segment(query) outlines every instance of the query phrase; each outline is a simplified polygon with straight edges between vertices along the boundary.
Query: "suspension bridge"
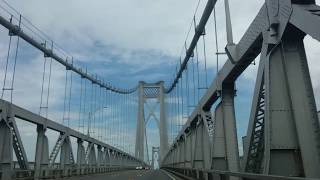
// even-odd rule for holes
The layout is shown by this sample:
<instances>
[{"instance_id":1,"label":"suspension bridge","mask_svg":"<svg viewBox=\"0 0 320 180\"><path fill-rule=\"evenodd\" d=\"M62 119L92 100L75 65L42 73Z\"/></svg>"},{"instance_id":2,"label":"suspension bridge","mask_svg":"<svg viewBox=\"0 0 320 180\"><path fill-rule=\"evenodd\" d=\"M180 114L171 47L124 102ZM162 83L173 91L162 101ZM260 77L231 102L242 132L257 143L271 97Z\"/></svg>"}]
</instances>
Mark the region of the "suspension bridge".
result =
<instances>
[{"instance_id":1,"label":"suspension bridge","mask_svg":"<svg viewBox=\"0 0 320 180\"><path fill-rule=\"evenodd\" d=\"M320 8L314 0L266 0L240 40L235 42L233 36L232 18L228 1L206 0L203 10L198 9L192 20L190 29L171 81L145 82L140 80L135 87L123 88L91 71L66 52L47 35L34 25L7 2L3 0L0 4L0 23L6 34L7 51L0 61L5 65L1 70L2 86L0 105L0 176L1 180L24 179L147 179L221 179L302 180L320 179L320 140L319 117L307 59L304 39L307 35L320 42ZM245 137L238 137L238 119L235 106L239 90L243 85L236 86L240 76L253 65L258 66L251 104L248 126ZM40 77L39 87L28 87L31 80L18 74L21 66L25 66L24 57L31 48L41 55L41 69L38 75L32 74ZM148 144L147 126L151 120L155 120L159 133L159 146L150 148ZM219 34L216 9L217 3L222 3L225 29L224 35ZM23 87L39 92L27 102L22 102L16 97L31 96L27 91L19 89ZM63 100L58 108L51 105L55 96ZM26 137L33 131L36 143L30 143ZM216 62L216 72L208 67L210 61ZM57 79L64 82L63 87L56 87ZM219 44L220 37L226 38L226 44ZM214 39L214 49L209 38Z\"/></svg>"}]
</instances>

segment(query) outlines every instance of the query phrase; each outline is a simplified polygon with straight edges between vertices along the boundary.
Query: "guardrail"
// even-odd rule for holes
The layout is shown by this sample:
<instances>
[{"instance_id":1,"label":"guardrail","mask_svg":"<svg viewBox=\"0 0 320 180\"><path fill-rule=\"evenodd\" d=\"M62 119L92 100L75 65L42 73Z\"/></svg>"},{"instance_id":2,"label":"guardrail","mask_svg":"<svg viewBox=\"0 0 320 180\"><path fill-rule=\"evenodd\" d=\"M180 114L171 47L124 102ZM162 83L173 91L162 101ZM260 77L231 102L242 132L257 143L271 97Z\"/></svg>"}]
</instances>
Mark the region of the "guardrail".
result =
<instances>
[{"instance_id":1,"label":"guardrail","mask_svg":"<svg viewBox=\"0 0 320 180\"><path fill-rule=\"evenodd\" d=\"M111 172L121 171L128 170L132 170L136 168L134 167L108 167L104 166L106 167L90 167L78 169L76 167L68 169L66 174L65 170L61 169L51 169L41 170L41 174L38 179L53 179L71 177L87 175L94 174L99 174ZM15 169L13 173L11 178L13 179L20 180L32 180L34 179L35 171L33 170L19 170ZM0 171L0 179L2 179L2 173L4 173ZM80 171L81 172L79 175L79 169Z\"/></svg>"},{"instance_id":2,"label":"guardrail","mask_svg":"<svg viewBox=\"0 0 320 180\"><path fill-rule=\"evenodd\" d=\"M6 136L9 137L13 136L13 131L8 130L14 130L16 136L20 130L15 126L15 118L17 118L37 125L38 141L44 140L47 138L45 128L47 128L60 133L60 136L64 137L64 140L59 139L55 142L59 150L54 153L64 150L71 154L70 157L65 155L59 163L52 162L47 164L43 164L40 162L45 162L50 158L39 156L44 149L49 149L48 143L43 143L43 146L37 146L36 161L38 160L39 165L37 168L37 162L30 162L25 157L20 157L20 161L16 162L11 159L12 163L3 168L1 179L9 180L12 179L34 179L35 177L56 178L89 174L110 172L110 171L126 169L134 169L137 165L146 166L144 162L125 152L93 138L64 126L56 122L43 117L3 100L0 100L0 112L4 117L11 116L4 120L11 123L6 123ZM73 151L69 137L77 138L78 148L76 154L77 158L81 155L82 159L77 159L77 162L74 161ZM2 141L0 146L7 148L8 156L13 152L14 147L9 147L13 145L9 141ZM20 136L16 137L16 143L20 145L19 154L15 150L16 156L21 155L20 151L24 150ZM86 151L83 142L87 142L88 144ZM3 114L1 113L11 112L11 115ZM72 155L73 162L70 160ZM64 142L65 146L61 146Z\"/></svg>"},{"instance_id":3,"label":"guardrail","mask_svg":"<svg viewBox=\"0 0 320 180\"><path fill-rule=\"evenodd\" d=\"M318 180L320 179L312 178L291 177L280 176L276 175L255 174L253 173L233 172L228 171L212 170L197 169L189 168L181 168L163 167L162 169L174 174L182 179L191 180L197 179L202 180L208 179L209 180L215 179L220 180L227 180L231 178L232 177L236 177L241 178L244 180Z\"/></svg>"}]
</instances>

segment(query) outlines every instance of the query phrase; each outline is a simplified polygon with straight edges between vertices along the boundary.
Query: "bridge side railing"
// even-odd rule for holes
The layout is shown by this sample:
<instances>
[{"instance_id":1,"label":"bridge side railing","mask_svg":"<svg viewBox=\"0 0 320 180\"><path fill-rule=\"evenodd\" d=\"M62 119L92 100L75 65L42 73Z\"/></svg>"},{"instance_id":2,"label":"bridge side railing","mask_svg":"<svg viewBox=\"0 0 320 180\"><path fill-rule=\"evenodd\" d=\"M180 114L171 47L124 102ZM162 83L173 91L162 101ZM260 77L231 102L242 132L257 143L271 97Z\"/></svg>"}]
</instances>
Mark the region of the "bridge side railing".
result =
<instances>
[{"instance_id":1,"label":"bridge side railing","mask_svg":"<svg viewBox=\"0 0 320 180\"><path fill-rule=\"evenodd\" d=\"M0 113L1 117L0 124L2 137L1 137L0 146L5 150L1 152L4 159L0 159L1 174L2 178L7 180L29 178L33 179L70 177L70 176L117 171L127 169L132 169L138 166L146 166L145 163L125 152L93 138L89 136L76 131L24 109L4 100L0 100ZM24 147L16 123L15 118L17 118L37 125L37 144L35 154L36 158L35 162L29 162L26 157L23 156ZM46 134L46 129L50 129L60 133L59 138L49 157L49 146ZM76 138L78 143L77 154L77 160L74 158L70 137ZM60 162L56 163L55 159L51 157L57 156L59 152L65 152L60 154ZM18 161L14 162L12 158L13 150L15 150ZM89 144L86 150L82 142L86 142ZM15 144L13 148L11 144ZM10 140L12 136L13 141Z\"/></svg>"},{"instance_id":2,"label":"bridge side railing","mask_svg":"<svg viewBox=\"0 0 320 180\"><path fill-rule=\"evenodd\" d=\"M103 167L95 168L81 168L82 173L80 175L78 172L79 168L75 167L71 168L66 171L63 169L53 169L41 170L39 174L41 175L37 176L38 179L53 179L71 177L85 175L95 174L99 174L111 172L122 171L128 170L132 170L135 168L133 167L119 167L101 166ZM30 179L35 179L35 170L17 170L19 169L12 171L12 178L15 179L26 180ZM0 170L0 179L2 176L3 171L2 173Z\"/></svg>"},{"instance_id":3,"label":"bridge side railing","mask_svg":"<svg viewBox=\"0 0 320 180\"><path fill-rule=\"evenodd\" d=\"M236 172L225 171L213 170L207 170L191 168L178 168L165 167L161 168L172 173L184 179L192 180L195 179L205 179L205 177L209 177L209 179L227 180L233 177L241 178L245 180L316 180L318 179L310 178L289 177L282 176L270 175L256 174L252 173Z\"/></svg>"}]
</instances>

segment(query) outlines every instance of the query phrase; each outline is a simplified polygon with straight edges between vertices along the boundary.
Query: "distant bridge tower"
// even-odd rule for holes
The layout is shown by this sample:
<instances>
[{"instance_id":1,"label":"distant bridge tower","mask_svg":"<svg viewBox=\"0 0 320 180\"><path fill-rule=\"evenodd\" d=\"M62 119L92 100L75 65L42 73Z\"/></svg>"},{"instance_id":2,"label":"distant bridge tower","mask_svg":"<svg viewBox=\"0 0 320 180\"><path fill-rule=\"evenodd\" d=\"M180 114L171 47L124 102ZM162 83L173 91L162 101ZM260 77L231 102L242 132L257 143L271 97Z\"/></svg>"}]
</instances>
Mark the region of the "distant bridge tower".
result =
<instances>
[{"instance_id":1,"label":"distant bridge tower","mask_svg":"<svg viewBox=\"0 0 320 180\"><path fill-rule=\"evenodd\" d=\"M158 127L159 129L160 141L159 157L160 161L168 149L168 141L167 126L165 114L165 97L164 82L162 81L155 83L146 83L141 81L139 84L139 91L138 109L137 130L136 134L135 155L136 157L144 161L144 147L146 132L146 124L152 116L157 122ZM157 99L157 103L159 104L160 114L160 121L155 114L155 107L149 108L149 112L146 120L145 117L145 112L144 107L147 99Z\"/></svg>"},{"instance_id":2,"label":"distant bridge tower","mask_svg":"<svg viewBox=\"0 0 320 180\"><path fill-rule=\"evenodd\" d=\"M155 167L155 163L156 161L159 167L159 159L160 161L159 156L159 147L152 147L152 159L151 163L152 161L151 166L153 169L157 169Z\"/></svg>"}]
</instances>

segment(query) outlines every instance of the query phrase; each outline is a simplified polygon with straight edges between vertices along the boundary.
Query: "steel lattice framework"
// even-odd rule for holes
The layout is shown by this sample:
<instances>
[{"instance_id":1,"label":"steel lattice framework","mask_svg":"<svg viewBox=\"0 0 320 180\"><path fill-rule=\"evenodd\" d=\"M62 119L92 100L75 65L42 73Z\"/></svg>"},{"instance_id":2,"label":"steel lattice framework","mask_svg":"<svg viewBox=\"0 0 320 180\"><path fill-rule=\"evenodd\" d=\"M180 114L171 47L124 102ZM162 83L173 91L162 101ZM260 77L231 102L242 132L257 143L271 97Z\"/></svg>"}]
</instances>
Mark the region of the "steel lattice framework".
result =
<instances>
[{"instance_id":1,"label":"steel lattice framework","mask_svg":"<svg viewBox=\"0 0 320 180\"><path fill-rule=\"evenodd\" d=\"M182 178L211 179L269 179L294 180L320 178L320 139L319 116L316 107L303 39L307 34L320 42L320 7L312 0L266 0L259 12L241 39L237 44L233 42L231 20L228 0L224 0L226 17L227 43L225 50L228 59L194 108L190 115L188 114L189 106L187 102L187 120L169 147L168 128L168 116L166 110L166 98L183 103L183 73L187 76L185 80L188 87L188 64L198 53L198 40L206 35L205 29L208 21L215 8L217 0L208 0L198 25L194 18L195 33L177 72L172 83L166 89L163 81L153 83L139 82L137 87L130 89L118 88L75 66L72 61L64 59L54 52L52 48L48 48L46 43L35 40L21 28L21 20L16 24L10 19L0 16L0 24L9 30L10 42L12 37L21 38L43 53L45 57L51 58L66 67L66 72L71 71L75 73L92 83L92 89L97 85L100 89L100 98L102 98L101 89L122 97L122 101L118 102L116 97L109 98L114 109L121 109L121 104L127 104L135 99L129 99L127 95L137 92L137 123L135 145L135 156L91 136L88 123L88 134L81 133L67 126L13 104L1 98L0 103L0 178L7 180L22 178L45 179L132 169L138 166L151 166L145 160L146 123L152 116L158 121L160 147L151 149L153 153L158 151L161 168L173 173ZM236 80L260 54L260 60L247 133L243 140L244 157L240 158L239 153L235 111ZM31 163L28 159L17 124L16 118L37 125L37 137L35 162ZM145 104L147 99L156 99L159 106L159 120L155 114L155 108L151 107L147 119L145 119ZM59 135L51 151L49 151L47 129L55 130ZM72 147L72 137L77 139L77 151L75 155ZM128 105L120 113L129 119ZM185 115L183 110L178 109L178 114ZM14 163L13 152L18 161ZM60 162L55 161L60 155ZM118 136L111 133L109 136Z\"/></svg>"},{"instance_id":2,"label":"steel lattice framework","mask_svg":"<svg viewBox=\"0 0 320 180\"><path fill-rule=\"evenodd\" d=\"M229 59L223 67L200 102L175 140L162 163L163 167L186 175L205 179L219 176L223 178L231 175L211 170L218 170L236 172L241 172L235 124L234 105L233 101L235 92L234 83L239 76L261 52L261 57L247 135L244 139L244 157L242 166L245 172L319 178L320 157L319 138L319 123L303 42L303 38L307 34L320 41L320 35L316 28L320 27L319 8L314 1L267 0L238 44L229 43L226 48ZM215 6L216 0L209 0L202 19L207 20ZM214 118L202 114L211 114L210 110L213 104L219 100L221 101L216 108ZM213 121L213 138L210 137L208 121ZM206 23L201 20L199 26L198 32L202 32ZM191 45L188 52L192 53L195 45ZM250 178L240 174L236 177ZM199 33L193 38L197 41ZM180 72L184 69L183 63ZM262 178L256 175L257 179Z\"/></svg>"}]
</instances>

